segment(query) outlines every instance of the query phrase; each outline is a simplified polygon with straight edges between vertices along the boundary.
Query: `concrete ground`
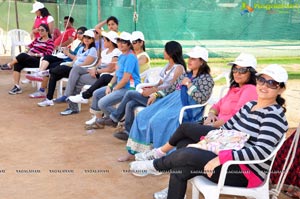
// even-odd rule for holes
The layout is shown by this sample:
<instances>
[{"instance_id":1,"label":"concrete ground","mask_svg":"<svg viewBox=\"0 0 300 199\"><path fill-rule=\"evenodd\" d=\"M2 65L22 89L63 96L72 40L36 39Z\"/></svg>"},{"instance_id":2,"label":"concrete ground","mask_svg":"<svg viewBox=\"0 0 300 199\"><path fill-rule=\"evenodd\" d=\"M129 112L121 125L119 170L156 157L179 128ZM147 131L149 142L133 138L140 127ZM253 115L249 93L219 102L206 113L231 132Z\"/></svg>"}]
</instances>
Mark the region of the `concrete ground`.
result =
<instances>
[{"instance_id":1,"label":"concrete ground","mask_svg":"<svg viewBox=\"0 0 300 199\"><path fill-rule=\"evenodd\" d=\"M10 71L0 71L0 116L0 144L0 199L84 199L97 199L101 198L110 199L151 199L153 193L166 187L168 183L168 176L164 175L139 178L128 173L128 162L120 163L115 160L125 152L125 143L116 139L112 136L114 128L107 128L102 130L90 131L84 130L84 121L89 119L88 105L83 105L81 113L69 116L60 116L59 112L66 108L66 104L60 104L50 107L41 108L36 105L41 99L31 99L27 96L35 90L30 84L22 85L24 93L14 96L7 93L12 86L12 76ZM300 96L299 81L291 81L291 86L287 93L290 111L288 117L294 127L299 121L299 101ZM191 199L191 190L189 185L187 196ZM233 196L222 196L221 199L235 198ZM289 198L282 194L279 199Z\"/></svg>"}]
</instances>

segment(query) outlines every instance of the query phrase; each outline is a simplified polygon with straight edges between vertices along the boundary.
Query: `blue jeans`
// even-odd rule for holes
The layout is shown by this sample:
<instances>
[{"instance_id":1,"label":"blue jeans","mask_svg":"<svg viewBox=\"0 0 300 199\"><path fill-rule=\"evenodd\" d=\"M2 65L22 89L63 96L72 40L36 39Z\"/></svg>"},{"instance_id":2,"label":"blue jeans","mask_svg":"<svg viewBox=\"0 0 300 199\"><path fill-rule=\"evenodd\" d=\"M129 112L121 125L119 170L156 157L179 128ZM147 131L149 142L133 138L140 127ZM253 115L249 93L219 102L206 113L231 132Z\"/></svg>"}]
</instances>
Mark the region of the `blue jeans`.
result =
<instances>
[{"instance_id":1,"label":"blue jeans","mask_svg":"<svg viewBox=\"0 0 300 199\"><path fill-rule=\"evenodd\" d=\"M113 121L118 122L125 116L125 131L129 133L135 117L134 111L137 106L147 106L148 97L145 97L143 96L138 92L134 90L129 90L125 95L115 111L111 112L110 117Z\"/></svg>"},{"instance_id":2,"label":"blue jeans","mask_svg":"<svg viewBox=\"0 0 300 199\"><path fill-rule=\"evenodd\" d=\"M106 86L93 91L93 97L92 102L91 109L95 111L101 111L106 115L104 116L109 116L111 112L115 110L116 109L114 105L115 105L120 102L125 94L125 93L129 90L124 88L117 90L116 90L107 95L105 94L106 88Z\"/></svg>"}]
</instances>

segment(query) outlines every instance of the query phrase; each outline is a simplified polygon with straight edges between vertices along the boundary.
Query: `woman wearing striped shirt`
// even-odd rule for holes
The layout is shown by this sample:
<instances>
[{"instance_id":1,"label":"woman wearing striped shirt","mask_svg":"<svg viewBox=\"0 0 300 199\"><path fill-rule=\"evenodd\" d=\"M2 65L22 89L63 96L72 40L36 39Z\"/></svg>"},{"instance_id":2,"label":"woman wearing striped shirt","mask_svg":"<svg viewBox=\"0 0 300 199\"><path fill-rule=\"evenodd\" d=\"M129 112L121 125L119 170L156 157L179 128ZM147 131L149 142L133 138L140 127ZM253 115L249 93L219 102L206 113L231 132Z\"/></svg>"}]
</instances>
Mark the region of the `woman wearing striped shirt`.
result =
<instances>
[{"instance_id":1,"label":"woman wearing striped shirt","mask_svg":"<svg viewBox=\"0 0 300 199\"><path fill-rule=\"evenodd\" d=\"M22 90L19 85L21 71L26 67L31 68L39 68L40 58L44 56L52 54L54 48L54 44L52 39L50 33L48 25L44 24L41 24L38 29L39 33L40 33L40 37L35 39L29 46L28 44L28 52L26 53L21 53L12 60L13 61L7 64L7 65L14 68L13 74L14 82L14 86L9 92L9 94L18 94L22 93Z\"/></svg>"},{"instance_id":2,"label":"woman wearing striped shirt","mask_svg":"<svg viewBox=\"0 0 300 199\"><path fill-rule=\"evenodd\" d=\"M183 148L179 149L168 155L156 160L140 161L132 162L130 166L133 174L138 175L157 174L158 171L170 171L168 170L179 171L170 174L169 188L168 193L168 199L183 199L185 194L188 180L198 175L203 175L217 184L222 165L229 160L254 160L266 158L274 149L282 138L288 127L285 115L285 100L280 96L285 90L285 85L288 78L287 71L280 66L274 64L268 66L262 70L262 72L257 74L257 84L256 88L258 96L258 100L249 102L242 107L237 114L236 114L222 126L222 129L232 129L244 132L250 135L250 139L246 142L245 147L239 150L225 150L221 151L217 154L209 151L192 147ZM271 161L259 164L243 165L232 165L229 169L234 172L227 173L225 184L230 186L249 187L256 187L260 185L266 177L266 173L269 169ZM187 132L198 135L198 137L205 135L211 130L216 129L210 126L201 125L189 123L181 125L177 130ZM175 135L180 133L176 131L170 141L178 146L176 142L179 142L183 139Z\"/></svg>"}]
</instances>

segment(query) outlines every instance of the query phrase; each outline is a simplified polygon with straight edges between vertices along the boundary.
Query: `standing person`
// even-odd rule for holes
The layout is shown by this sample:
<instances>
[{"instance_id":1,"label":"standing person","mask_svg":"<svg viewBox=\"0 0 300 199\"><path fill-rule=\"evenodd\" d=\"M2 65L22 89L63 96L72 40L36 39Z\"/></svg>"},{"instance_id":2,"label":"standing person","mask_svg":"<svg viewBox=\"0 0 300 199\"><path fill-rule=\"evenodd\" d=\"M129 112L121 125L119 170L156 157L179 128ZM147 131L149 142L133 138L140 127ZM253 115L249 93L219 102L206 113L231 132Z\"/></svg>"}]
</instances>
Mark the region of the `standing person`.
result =
<instances>
[{"instance_id":1,"label":"standing person","mask_svg":"<svg viewBox=\"0 0 300 199\"><path fill-rule=\"evenodd\" d=\"M111 112L115 110L114 104L115 105L120 102L125 94L130 88L130 77L132 76L134 82L134 86L140 83L138 60L131 49L132 48L131 43L131 33L123 32L117 37L117 41L119 49L122 53L119 57L116 71L114 76L108 85L108 86L100 88L94 91L92 105L90 109L91 113L97 116L97 120L101 119L103 112L106 118ZM92 128L102 128L102 126L97 126L97 122L89 126Z\"/></svg>"},{"instance_id":2,"label":"standing person","mask_svg":"<svg viewBox=\"0 0 300 199\"><path fill-rule=\"evenodd\" d=\"M50 68L49 74L50 72L50 78L49 80L47 98L43 101L38 103L38 106L42 107L54 105L53 98L54 93L57 81L65 77L68 77L70 72L72 69L72 67L79 67L89 65L93 63L97 57L97 51L95 47L94 37L94 33L92 30L88 30L84 32L83 37L83 46L81 46L76 55L76 57L71 64L71 66L60 65L51 69Z\"/></svg>"},{"instance_id":3,"label":"standing person","mask_svg":"<svg viewBox=\"0 0 300 199\"><path fill-rule=\"evenodd\" d=\"M157 86L149 88L144 88L142 94L137 91L133 90L128 91L125 95L115 111L112 112L109 117L102 120L100 124L104 126L117 126L117 124L125 115L125 128L123 131L117 132L113 136L119 139L126 141L128 140L129 133L135 117L135 107L142 106L146 107L150 95L160 90L166 89L173 84L178 78L178 77L186 72L186 65L182 56L182 47L178 42L174 41L170 41L165 44L164 53L164 57L168 62L159 74L161 79ZM138 45L137 43L132 46Z\"/></svg>"},{"instance_id":4,"label":"standing person","mask_svg":"<svg viewBox=\"0 0 300 199\"><path fill-rule=\"evenodd\" d=\"M197 46L187 53L189 57L188 64L190 71L180 76L170 87L163 89L151 94L148 100L148 105L150 105L137 114L135 118L129 134L129 138L126 145L127 153L125 156L119 158L118 161L127 161L134 158L134 154L148 150L152 148L158 148L168 141L179 125L179 114L182 107L187 105L202 104L206 102L210 98L214 84L214 82L210 74L210 68L207 63L208 59L208 51L204 48ZM197 121L202 118L203 112L203 107L189 111L184 114L183 122ZM154 101L160 99L156 102Z\"/></svg>"},{"instance_id":5,"label":"standing person","mask_svg":"<svg viewBox=\"0 0 300 199\"><path fill-rule=\"evenodd\" d=\"M214 127L219 128L226 122L235 114L248 102L253 100L257 100L256 83L256 59L252 54L241 53L235 60L234 62L231 62L227 65L232 65L230 73L230 87L226 95L222 98L210 108L207 118L204 122L204 125L209 125ZM169 141L161 147L140 153L135 154L135 160L147 160L156 159L166 155L166 153L173 149L175 147L180 147L187 144L196 143L194 139L186 136L185 142L182 141L180 146L175 146L171 145Z\"/></svg>"},{"instance_id":6,"label":"standing person","mask_svg":"<svg viewBox=\"0 0 300 199\"><path fill-rule=\"evenodd\" d=\"M18 94L22 93L22 89L19 85L21 72L25 67L32 68L38 68L40 63L40 58L46 55L51 55L54 49L53 41L51 38L50 31L48 25L44 24L41 24L38 29L40 33L40 37L35 39L27 48L28 48L28 52L26 53L22 53L15 57L10 63L6 64L8 68L9 67L12 68L13 66L13 72L14 86L9 92L9 94Z\"/></svg>"},{"instance_id":7,"label":"standing person","mask_svg":"<svg viewBox=\"0 0 300 199\"><path fill-rule=\"evenodd\" d=\"M136 161L131 163L130 168L134 175L138 175L157 174L158 171L176 171L176 173L170 173L169 187L167 199L183 199L185 194L188 180L198 175L203 175L213 182L217 184L222 166L225 162L232 160L240 161L245 160L262 160L269 156L281 140L288 129L288 124L285 115L285 101L280 95L285 91L288 78L286 70L279 65L273 64L263 69L262 72L257 74L257 84L256 86L258 97L257 101L251 101L246 104L229 120L221 128L225 130L234 130L241 131L250 135L250 137L243 148L239 150L226 150L215 152L193 147L182 148L177 150L170 154L159 159L143 161ZM271 161L267 161L259 164L236 165L232 165L228 168L231 172L227 173L226 178L225 185L251 188L259 186L264 182L270 167ZM206 135L209 131L217 128L209 126L201 125L194 123L183 124L177 131L183 131L174 134L170 142L175 146L183 139L179 135L190 134L199 138Z\"/></svg>"},{"instance_id":8,"label":"standing person","mask_svg":"<svg viewBox=\"0 0 300 199\"><path fill-rule=\"evenodd\" d=\"M64 19L64 27L65 29L63 33L62 33L55 39L54 44L54 45L56 49L60 47L66 47L70 45L73 42L76 35L76 29L73 27L74 19L73 17L65 16Z\"/></svg>"},{"instance_id":9,"label":"standing person","mask_svg":"<svg viewBox=\"0 0 300 199\"><path fill-rule=\"evenodd\" d=\"M36 15L32 29L31 33L31 37L32 39L39 38L40 36L38 29L38 28L40 25L41 24L47 24L49 27L49 31L51 35L53 34L54 24L54 19L51 15L48 10L44 5L43 3L37 1L33 4L33 8L31 11L31 13L35 13Z\"/></svg>"}]
</instances>

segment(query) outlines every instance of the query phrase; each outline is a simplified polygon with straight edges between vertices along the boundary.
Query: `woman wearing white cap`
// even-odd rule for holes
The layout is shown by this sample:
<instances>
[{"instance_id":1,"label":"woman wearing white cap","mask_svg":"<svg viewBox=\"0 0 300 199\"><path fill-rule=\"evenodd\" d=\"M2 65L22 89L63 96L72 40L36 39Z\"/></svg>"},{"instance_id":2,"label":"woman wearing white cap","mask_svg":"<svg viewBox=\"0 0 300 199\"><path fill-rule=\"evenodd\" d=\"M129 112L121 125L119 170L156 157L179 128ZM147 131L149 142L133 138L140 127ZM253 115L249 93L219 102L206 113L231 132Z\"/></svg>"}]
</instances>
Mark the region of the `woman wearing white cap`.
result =
<instances>
[{"instance_id":1,"label":"woman wearing white cap","mask_svg":"<svg viewBox=\"0 0 300 199\"><path fill-rule=\"evenodd\" d=\"M94 31L88 30L84 32L83 37L83 45L78 51L76 55L76 57L73 61L71 67L63 65L60 65L56 67L49 71L50 73L50 77L48 87L48 92L45 100L39 103L38 102L38 106L44 107L46 106L50 106L54 105L53 98L54 93L56 85L56 82L62 78L67 77L69 77L70 71L72 71L75 67L79 67L92 64L97 58L97 51L95 47L94 35ZM69 109L65 111L67 112L74 113L78 113L78 110L73 110Z\"/></svg>"},{"instance_id":2,"label":"woman wearing white cap","mask_svg":"<svg viewBox=\"0 0 300 199\"><path fill-rule=\"evenodd\" d=\"M123 53L118 58L117 68L114 76L111 80L108 86L100 88L94 91L93 96L92 104L90 110L91 113L97 116L97 119L95 123L91 125L93 129L94 128L103 128L97 125L97 120L101 120L102 114L103 113L105 117L108 117L111 112L115 109L115 105L120 102L125 94L130 88L130 77L132 77L135 86L140 83L138 60L131 49L131 34L126 32L122 32L117 38L117 42L119 50Z\"/></svg>"},{"instance_id":3,"label":"woman wearing white cap","mask_svg":"<svg viewBox=\"0 0 300 199\"><path fill-rule=\"evenodd\" d=\"M198 175L203 175L217 184L222 165L229 160L261 160L268 157L283 137L288 128L288 124L285 115L285 101L280 95L285 91L288 78L286 70L278 65L269 65L257 74L257 83L256 88L258 95L258 100L249 102L242 107L235 115L221 127L225 130L234 130L241 131L250 135L250 137L243 148L239 150L225 150L214 153L214 152L193 147L181 148L168 155L158 159L143 161L136 161L131 163L130 168L134 175L144 176L148 174L158 174L158 171L167 171L172 170L177 172L171 172L167 199L183 199L185 194L188 180ZM238 165L230 166L230 173L227 173L226 178L225 185L244 187L256 187L261 185L266 177L271 161L258 164ZM215 128L210 126L200 125L196 123L187 123L180 126L170 140L175 147L181 140L180 134L184 134L184 132L193 133L199 138Z\"/></svg>"},{"instance_id":4,"label":"woman wearing white cap","mask_svg":"<svg viewBox=\"0 0 300 199\"><path fill-rule=\"evenodd\" d=\"M33 10L32 8L31 13L35 13L36 15L35 20L33 25L31 34L32 38L38 38L40 37L39 33L38 28L40 24L46 24L48 25L50 30L50 34L53 34L54 24L54 19L51 15L48 10L44 5L43 3L39 2L35 2L33 5Z\"/></svg>"},{"instance_id":5,"label":"woman wearing white cap","mask_svg":"<svg viewBox=\"0 0 300 199\"><path fill-rule=\"evenodd\" d=\"M139 68L140 74L144 72L145 71L150 68L150 58L148 54L145 50L145 43L144 34L140 31L135 31L133 32L132 33L132 42L133 49L138 59L139 63Z\"/></svg>"},{"instance_id":6,"label":"woman wearing white cap","mask_svg":"<svg viewBox=\"0 0 300 199\"><path fill-rule=\"evenodd\" d=\"M129 134L129 138L127 142L127 157L123 160L129 160L134 158L134 154L159 147L166 143L179 125L179 121L178 119L180 110L183 106L204 103L208 100L211 95L214 84L214 82L210 74L210 69L207 63L208 59L208 51L204 48L196 46L187 54L189 56L188 65L190 72L183 74L170 86L151 94L148 100L148 104L153 104L147 107L138 114L135 118ZM183 122L189 122L196 121L202 118L204 108L200 108L191 111L187 111L184 117ZM156 102L154 101L160 99Z\"/></svg>"}]
</instances>

